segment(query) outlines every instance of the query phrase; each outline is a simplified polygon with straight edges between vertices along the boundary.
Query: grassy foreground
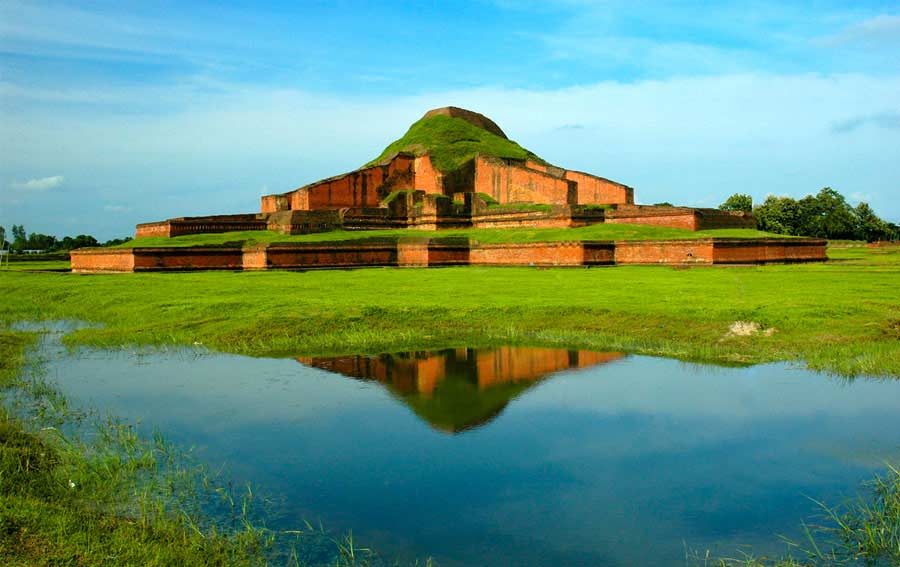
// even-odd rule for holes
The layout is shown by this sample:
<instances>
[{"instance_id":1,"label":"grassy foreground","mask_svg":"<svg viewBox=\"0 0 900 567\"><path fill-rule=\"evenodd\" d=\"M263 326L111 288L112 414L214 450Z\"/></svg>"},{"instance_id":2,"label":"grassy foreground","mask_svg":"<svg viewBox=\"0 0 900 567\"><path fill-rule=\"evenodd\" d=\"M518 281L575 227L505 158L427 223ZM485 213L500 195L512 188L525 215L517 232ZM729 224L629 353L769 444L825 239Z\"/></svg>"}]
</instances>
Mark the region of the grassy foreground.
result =
<instances>
[{"instance_id":1,"label":"grassy foreground","mask_svg":"<svg viewBox=\"0 0 900 567\"><path fill-rule=\"evenodd\" d=\"M153 246L240 245L279 242L327 242L372 239L397 238L441 238L466 237L484 243L581 241L590 240L643 240L725 238L793 238L788 236L749 229L726 229L699 231L673 228L623 224L606 224L602 223L579 228L451 229L438 231L429 230L403 229L368 231L346 231L342 230L302 235L285 235L271 231L240 231L212 234L186 235L172 238L158 237L145 237L132 240L117 246L123 248Z\"/></svg>"},{"instance_id":2,"label":"grassy foreground","mask_svg":"<svg viewBox=\"0 0 900 567\"><path fill-rule=\"evenodd\" d=\"M254 355L315 355L380 352L469 345L524 344L621 351L731 364L802 360L812 368L850 376L865 374L900 377L900 248L845 248L832 250L834 261L828 263L734 268L704 267L685 269L634 266L584 269L481 268L409 269L366 269L350 271L142 274L82 276L65 273L0 272L5 299L0 306L0 320L76 319L103 324L102 328L77 330L67 340L74 344L107 347L126 345L204 345L215 350ZM759 331L743 337L729 331L735 321L756 322Z\"/></svg>"},{"instance_id":3,"label":"grassy foreground","mask_svg":"<svg viewBox=\"0 0 900 567\"><path fill-rule=\"evenodd\" d=\"M200 342L219 350L253 354L376 351L449 344L513 342L627 350L725 362L804 359L814 366L850 375L862 373L900 376L900 293L897 289L900 249L843 248L831 251L835 261L831 264L728 269L714 268L511 269L363 270L345 272L145 274L89 276L56 273L0 272L0 284L8 292L0 312L3 321L71 318L104 323L104 329L84 329L69 336L72 343L98 346L188 344ZM112 429L134 453L124 461L115 454L68 445L51 429L44 429L0 409L0 565L262 565L260 533L252 530L229 536L198 530L161 508L134 512L136 503L154 504L134 494L122 501L121 483L153 467L155 452L145 455L126 430ZM796 559L692 558L687 564L726 566L894 565L900 558L900 474L892 468L886 477L875 480L865 498L828 512L827 527L812 529L810 542L801 542ZM28 384L17 378L34 335L0 330L0 387L39 390L41 383ZM775 333L728 337L728 327L735 320L753 321ZM124 506L131 514L117 513Z\"/></svg>"},{"instance_id":4,"label":"grassy foreground","mask_svg":"<svg viewBox=\"0 0 900 567\"><path fill-rule=\"evenodd\" d=\"M0 564L11 567L83 565L152 566L241 566L258 564L261 541L252 531L225 536L189 528L182 517L162 508L161 501L148 496L142 498L129 491L130 483L139 477L147 480L140 485L148 491L154 479L147 479L146 473L155 467L158 456L139 443L128 428L109 425L104 440L88 448L68 440L44 419L49 411L60 416L66 403L41 381L29 381L19 377L25 363L25 350L36 338L30 333L0 331L0 385L5 399L14 389L36 410L18 415L10 413L8 405L0 407ZM139 506L140 511L122 515L116 511Z\"/></svg>"}]
</instances>

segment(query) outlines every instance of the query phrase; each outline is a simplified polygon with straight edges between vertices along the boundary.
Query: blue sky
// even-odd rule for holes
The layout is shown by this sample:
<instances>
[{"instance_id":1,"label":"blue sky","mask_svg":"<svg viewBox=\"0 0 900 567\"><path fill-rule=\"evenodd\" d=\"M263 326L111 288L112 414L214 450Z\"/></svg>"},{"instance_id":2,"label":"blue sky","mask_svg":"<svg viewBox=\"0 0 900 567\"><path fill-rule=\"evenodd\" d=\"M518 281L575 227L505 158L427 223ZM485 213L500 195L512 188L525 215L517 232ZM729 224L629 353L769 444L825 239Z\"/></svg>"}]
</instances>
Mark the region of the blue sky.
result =
<instances>
[{"instance_id":1,"label":"blue sky","mask_svg":"<svg viewBox=\"0 0 900 567\"><path fill-rule=\"evenodd\" d=\"M760 202L768 193L798 197L832 185L854 202L868 200L883 217L900 222L900 6L895 2L721 2L592 2L586 1L374 2L55 2L0 0L0 225L24 224L29 231L62 234L92 233L102 238L131 234L135 223L175 216L256 211L260 194L283 191L357 167L376 155L429 108L448 105L465 106L494 118L510 137L558 165L595 173L635 186L637 200L714 207L734 192L747 192Z\"/></svg>"}]
</instances>

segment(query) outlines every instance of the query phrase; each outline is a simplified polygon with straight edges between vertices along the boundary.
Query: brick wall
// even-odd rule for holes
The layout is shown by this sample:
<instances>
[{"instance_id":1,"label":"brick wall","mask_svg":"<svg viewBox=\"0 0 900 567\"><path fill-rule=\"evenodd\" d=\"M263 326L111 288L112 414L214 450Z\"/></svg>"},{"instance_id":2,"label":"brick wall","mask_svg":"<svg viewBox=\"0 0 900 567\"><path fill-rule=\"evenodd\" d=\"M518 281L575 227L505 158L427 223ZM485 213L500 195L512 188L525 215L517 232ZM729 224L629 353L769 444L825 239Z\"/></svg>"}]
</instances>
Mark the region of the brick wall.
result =
<instances>
[{"instance_id":1,"label":"brick wall","mask_svg":"<svg viewBox=\"0 0 900 567\"><path fill-rule=\"evenodd\" d=\"M634 204L633 189L622 184L603 178L576 171L565 171L565 179L577 182L577 204Z\"/></svg>"},{"instance_id":2,"label":"brick wall","mask_svg":"<svg viewBox=\"0 0 900 567\"><path fill-rule=\"evenodd\" d=\"M167 221L160 221L162 222L144 223L136 225L135 238L150 237L171 237L171 224Z\"/></svg>"},{"instance_id":3,"label":"brick wall","mask_svg":"<svg viewBox=\"0 0 900 567\"><path fill-rule=\"evenodd\" d=\"M524 167L514 162L486 158L479 156L475 161L474 191L487 194L501 203L539 203L560 205L575 204L577 197L576 184L540 171Z\"/></svg>"},{"instance_id":4,"label":"brick wall","mask_svg":"<svg viewBox=\"0 0 900 567\"><path fill-rule=\"evenodd\" d=\"M223 215L203 217L184 217L152 223L146 223L137 225L135 234L136 238L151 237L172 237L190 234L215 233L239 231L266 230L267 224L266 220L259 218L254 214L242 214L240 215Z\"/></svg>"},{"instance_id":5,"label":"brick wall","mask_svg":"<svg viewBox=\"0 0 900 567\"><path fill-rule=\"evenodd\" d=\"M76 273L130 272L134 272L134 256L131 249L106 249L88 248L72 251L70 254L71 270Z\"/></svg>"},{"instance_id":6,"label":"brick wall","mask_svg":"<svg viewBox=\"0 0 900 567\"><path fill-rule=\"evenodd\" d=\"M615 264L712 264L714 259L713 244L712 240L677 240L655 241L616 241L615 246Z\"/></svg>"},{"instance_id":7,"label":"brick wall","mask_svg":"<svg viewBox=\"0 0 900 567\"><path fill-rule=\"evenodd\" d=\"M578 266L583 265L584 256L583 247L580 242L545 242L543 243L513 243L487 244L473 243L470 252L470 265L563 266Z\"/></svg>"},{"instance_id":8,"label":"brick wall","mask_svg":"<svg viewBox=\"0 0 900 567\"><path fill-rule=\"evenodd\" d=\"M72 251L72 269L76 272L124 272L137 271L303 269L408 265L413 266L484 265L509 266L570 266L624 264L746 264L772 262L825 261L825 240L811 239L724 239L641 241L551 242L483 244L462 239L428 240L411 240L399 243L393 239L372 239L363 241L269 244L242 249L235 247L181 247L118 249L85 249Z\"/></svg>"},{"instance_id":9,"label":"brick wall","mask_svg":"<svg viewBox=\"0 0 900 567\"><path fill-rule=\"evenodd\" d=\"M398 266L418 267L428 266L429 262L428 239L417 239L419 240L400 241L397 245L397 262Z\"/></svg>"},{"instance_id":10,"label":"brick wall","mask_svg":"<svg viewBox=\"0 0 900 567\"><path fill-rule=\"evenodd\" d=\"M826 251L826 241L818 239L756 239L752 240L730 239L716 239L714 245L714 263L719 264L741 264L822 261L827 260Z\"/></svg>"},{"instance_id":11,"label":"brick wall","mask_svg":"<svg viewBox=\"0 0 900 567\"><path fill-rule=\"evenodd\" d=\"M243 253L240 247L173 247L157 248L145 247L132 249L134 256L134 271L173 271L214 270L241 270L243 266Z\"/></svg>"},{"instance_id":12,"label":"brick wall","mask_svg":"<svg viewBox=\"0 0 900 567\"><path fill-rule=\"evenodd\" d=\"M692 208L676 207L626 205L605 213L605 223L611 223L636 224L686 229L692 231L697 230L698 224L697 216Z\"/></svg>"},{"instance_id":13,"label":"brick wall","mask_svg":"<svg viewBox=\"0 0 900 567\"><path fill-rule=\"evenodd\" d=\"M270 244L266 250L268 265L271 269L295 269L393 266L397 266L397 245L395 241L386 240L374 242L369 241L298 244Z\"/></svg>"},{"instance_id":14,"label":"brick wall","mask_svg":"<svg viewBox=\"0 0 900 567\"><path fill-rule=\"evenodd\" d=\"M429 156L426 155L415 158L413 166L415 173L414 181L411 188L424 191L427 193L443 193L443 176L433 165Z\"/></svg>"}]
</instances>

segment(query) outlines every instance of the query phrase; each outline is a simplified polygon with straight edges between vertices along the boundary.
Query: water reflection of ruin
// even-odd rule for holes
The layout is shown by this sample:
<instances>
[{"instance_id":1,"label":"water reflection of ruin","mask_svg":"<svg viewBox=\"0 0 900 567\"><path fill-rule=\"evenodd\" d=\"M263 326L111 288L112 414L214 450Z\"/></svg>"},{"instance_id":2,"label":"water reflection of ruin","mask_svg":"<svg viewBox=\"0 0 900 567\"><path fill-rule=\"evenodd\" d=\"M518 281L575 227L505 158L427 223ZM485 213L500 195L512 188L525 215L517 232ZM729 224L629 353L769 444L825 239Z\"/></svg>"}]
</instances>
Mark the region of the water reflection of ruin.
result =
<instances>
[{"instance_id":1,"label":"water reflection of ruin","mask_svg":"<svg viewBox=\"0 0 900 567\"><path fill-rule=\"evenodd\" d=\"M609 362L621 358L623 354L524 347L502 347L489 349L453 349L425 352L320 358L297 358L300 363L358 379L379 381L405 403L420 417L437 429L450 432L458 432L480 426L492 420L504 409L509 401L551 374L565 370L583 368Z\"/></svg>"}]
</instances>

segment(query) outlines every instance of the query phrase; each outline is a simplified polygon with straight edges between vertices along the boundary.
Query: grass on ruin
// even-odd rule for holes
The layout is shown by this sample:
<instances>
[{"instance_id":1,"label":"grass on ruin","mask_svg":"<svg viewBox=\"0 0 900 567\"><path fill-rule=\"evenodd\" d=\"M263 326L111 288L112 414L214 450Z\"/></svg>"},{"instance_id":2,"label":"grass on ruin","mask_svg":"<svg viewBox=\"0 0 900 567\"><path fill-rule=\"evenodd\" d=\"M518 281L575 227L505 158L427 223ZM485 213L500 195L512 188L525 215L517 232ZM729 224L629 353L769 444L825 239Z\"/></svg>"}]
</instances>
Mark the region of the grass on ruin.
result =
<instances>
[{"instance_id":1,"label":"grass on ruin","mask_svg":"<svg viewBox=\"0 0 900 567\"><path fill-rule=\"evenodd\" d=\"M577 228L501 229L466 229L433 231L429 230L405 229L361 231L346 231L342 230L302 235L285 235L271 231L243 231L212 234L186 235L172 238L156 237L137 238L119 246L127 248L136 247L219 245L238 245L277 242L329 242L381 238L434 238L465 237L485 243L520 242L608 240L649 240L721 238L791 238L786 236L749 229L730 229L695 231L674 228L624 224L600 224Z\"/></svg>"},{"instance_id":2,"label":"grass on ruin","mask_svg":"<svg viewBox=\"0 0 900 567\"><path fill-rule=\"evenodd\" d=\"M388 145L380 155L365 166L375 165L402 150L419 156L428 153L434 166L442 172L447 173L458 169L463 164L478 155L519 160L531 159L542 162L539 157L510 140L503 138L471 124L465 120L444 115L438 115L418 120L411 126L404 136Z\"/></svg>"},{"instance_id":3,"label":"grass on ruin","mask_svg":"<svg viewBox=\"0 0 900 567\"><path fill-rule=\"evenodd\" d=\"M900 377L900 248L842 248L831 251L834 261L822 264L682 268L647 266L548 269L471 267L420 269L377 268L342 271L75 275L66 273L0 272L5 301L0 306L0 321L76 319L102 324L102 328L81 329L68 337L69 343L102 347L188 345L198 342L218 351L256 355L325 355L384 352L444 347L513 344L620 351L726 364L798 361L817 369L848 376L869 375ZM753 321L765 332L735 337L728 330L735 321Z\"/></svg>"}]
</instances>

